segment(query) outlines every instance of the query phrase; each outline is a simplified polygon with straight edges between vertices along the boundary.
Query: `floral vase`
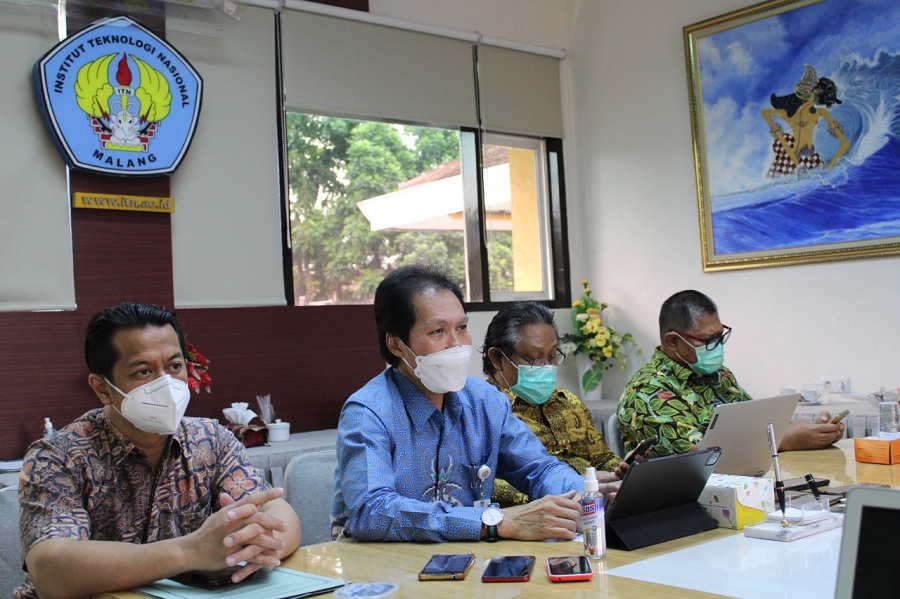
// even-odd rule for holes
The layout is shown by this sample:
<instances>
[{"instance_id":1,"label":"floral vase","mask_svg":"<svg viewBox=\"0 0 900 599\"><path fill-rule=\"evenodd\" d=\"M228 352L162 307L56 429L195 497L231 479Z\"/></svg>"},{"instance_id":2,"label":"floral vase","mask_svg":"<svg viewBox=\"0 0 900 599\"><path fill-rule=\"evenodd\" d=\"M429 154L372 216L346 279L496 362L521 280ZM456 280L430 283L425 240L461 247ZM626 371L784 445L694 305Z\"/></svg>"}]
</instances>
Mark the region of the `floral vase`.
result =
<instances>
[{"instance_id":1,"label":"floral vase","mask_svg":"<svg viewBox=\"0 0 900 599\"><path fill-rule=\"evenodd\" d=\"M590 369L593 363L587 355L583 353L578 353L576 357L578 376L578 382L581 393L581 399L586 402L598 401L603 398L602 392L603 382L602 377L597 386L590 391L585 391L582 384L582 380L585 372Z\"/></svg>"}]
</instances>

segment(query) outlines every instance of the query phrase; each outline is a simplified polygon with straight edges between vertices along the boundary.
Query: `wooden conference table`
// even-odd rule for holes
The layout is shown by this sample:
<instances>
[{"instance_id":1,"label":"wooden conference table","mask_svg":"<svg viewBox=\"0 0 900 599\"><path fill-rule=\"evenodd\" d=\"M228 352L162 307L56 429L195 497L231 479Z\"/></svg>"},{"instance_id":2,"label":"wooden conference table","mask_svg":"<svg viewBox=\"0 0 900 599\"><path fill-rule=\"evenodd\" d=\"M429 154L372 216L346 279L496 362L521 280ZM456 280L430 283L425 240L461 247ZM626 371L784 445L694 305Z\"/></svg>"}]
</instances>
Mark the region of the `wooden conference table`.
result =
<instances>
[{"instance_id":1,"label":"wooden conference table","mask_svg":"<svg viewBox=\"0 0 900 599\"><path fill-rule=\"evenodd\" d=\"M674 598L712 597L716 595L617 576L603 575L608 570L703 543L743 533L735 529L719 529L632 551L609 550L606 559L596 564L594 579L588 582L550 583L546 571L546 557L577 554L580 545L573 543L503 541L495 543L477 542L432 544L416 543L366 543L347 541L322 543L301 548L284 561L284 566L311 573L356 582L389 582L399 586L396 598L495 597L536 598L562 594L567 597ZM830 487L864 482L900 486L900 465L893 466L855 463L852 439L846 439L825 450L787 452L779 455L783 478L801 477L808 473L831 479ZM530 582L485 584L479 580L489 557L502 555L535 555L537 559ZM464 581L418 581L417 574L431 554L474 553L477 561ZM142 596L131 591L99 596L106 598L137 598Z\"/></svg>"}]
</instances>

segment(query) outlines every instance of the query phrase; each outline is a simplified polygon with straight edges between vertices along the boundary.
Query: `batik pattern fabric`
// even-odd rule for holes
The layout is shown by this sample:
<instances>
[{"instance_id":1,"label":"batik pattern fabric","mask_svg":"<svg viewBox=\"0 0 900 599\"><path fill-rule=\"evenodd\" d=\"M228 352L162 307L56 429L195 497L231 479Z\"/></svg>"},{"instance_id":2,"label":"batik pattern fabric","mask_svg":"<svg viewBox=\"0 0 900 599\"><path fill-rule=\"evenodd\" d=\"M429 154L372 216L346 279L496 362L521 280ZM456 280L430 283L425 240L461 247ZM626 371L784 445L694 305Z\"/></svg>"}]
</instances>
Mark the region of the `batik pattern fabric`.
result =
<instances>
[{"instance_id":1,"label":"batik pattern fabric","mask_svg":"<svg viewBox=\"0 0 900 599\"><path fill-rule=\"evenodd\" d=\"M779 139L775 138L773 142L772 147L775 156L768 172L768 177L777 177L789 175L793 173L799 168L809 170L820 166L824 164L819 154L812 149L808 148L802 148L797 155L799 166L795 165L787 151L783 147ZM790 133L783 133L785 140L793 151L795 148L795 138Z\"/></svg>"},{"instance_id":2,"label":"batik pattern fabric","mask_svg":"<svg viewBox=\"0 0 900 599\"><path fill-rule=\"evenodd\" d=\"M488 381L507 396L514 415L525 423L541 442L550 455L568 464L582 476L588 466L593 466L599 471L614 471L622 460L608 446L603 436L593 423L591 412L580 398L568 390L556 388L546 402L540 405L531 404L505 388L493 377L488 377ZM503 479L496 479L492 499L504 508L529 502L529 495L516 489Z\"/></svg>"},{"instance_id":3,"label":"batik pattern fabric","mask_svg":"<svg viewBox=\"0 0 900 599\"><path fill-rule=\"evenodd\" d=\"M351 537L367 541L459 541L480 539L482 507L475 507L475 501L490 500L496 476L502 476L535 497L583 489L583 479L569 466L548 455L538 438L512 413L508 399L483 379L469 377L462 391L444 394L443 410L437 410L425 395L396 368L390 367L352 395L344 405L338 424L337 458L332 506L333 534L336 538Z\"/></svg>"},{"instance_id":4,"label":"batik pattern fabric","mask_svg":"<svg viewBox=\"0 0 900 599\"><path fill-rule=\"evenodd\" d=\"M655 457L688 451L702 440L716 406L722 404L750 400L750 395L740 387L731 371L725 367L710 375L702 375L674 361L657 347L650 361L637 372L625 387L617 408L617 426L627 452L634 449L640 440L656 435L659 440L647 453L647 457Z\"/></svg>"},{"instance_id":5,"label":"batik pattern fabric","mask_svg":"<svg viewBox=\"0 0 900 599\"><path fill-rule=\"evenodd\" d=\"M183 417L176 434L170 437L156 473L145 455L106 418L103 408L90 411L52 436L35 441L27 451L20 477L19 496L21 510L20 527L21 547L23 557L37 543L53 538L147 543L184 536L198 529L219 506L219 495L224 492L236 501L250 494L270 488L261 471L251 464L243 447L233 434L213 419ZM30 599L37 596L31 581L26 574L26 583L16 591L19 599Z\"/></svg>"}]
</instances>

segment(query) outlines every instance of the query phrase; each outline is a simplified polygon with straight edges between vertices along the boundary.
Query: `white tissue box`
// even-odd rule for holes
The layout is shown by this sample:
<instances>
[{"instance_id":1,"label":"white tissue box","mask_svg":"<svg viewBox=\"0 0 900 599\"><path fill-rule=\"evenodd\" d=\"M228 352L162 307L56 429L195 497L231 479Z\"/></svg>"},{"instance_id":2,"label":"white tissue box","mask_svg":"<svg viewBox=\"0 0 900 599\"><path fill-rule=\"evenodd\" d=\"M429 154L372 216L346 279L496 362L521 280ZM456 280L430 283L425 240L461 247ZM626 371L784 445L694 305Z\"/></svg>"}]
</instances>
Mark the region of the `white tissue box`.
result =
<instances>
[{"instance_id":1,"label":"white tissue box","mask_svg":"<svg viewBox=\"0 0 900 599\"><path fill-rule=\"evenodd\" d=\"M718 474L712 474L698 500L703 507L717 522L720 527L740 530L747 525L765 521L767 513L775 508L774 489L774 482L771 478Z\"/></svg>"}]
</instances>

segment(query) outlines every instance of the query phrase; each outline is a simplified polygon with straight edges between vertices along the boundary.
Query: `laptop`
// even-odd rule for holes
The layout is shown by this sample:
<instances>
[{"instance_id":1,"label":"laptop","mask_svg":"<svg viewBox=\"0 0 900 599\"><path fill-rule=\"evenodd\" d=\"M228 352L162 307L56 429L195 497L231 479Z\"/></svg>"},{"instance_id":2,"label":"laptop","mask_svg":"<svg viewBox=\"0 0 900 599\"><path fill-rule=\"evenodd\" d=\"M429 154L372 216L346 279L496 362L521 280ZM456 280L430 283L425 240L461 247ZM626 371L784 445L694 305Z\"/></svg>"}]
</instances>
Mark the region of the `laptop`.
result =
<instances>
[{"instance_id":1,"label":"laptop","mask_svg":"<svg viewBox=\"0 0 900 599\"><path fill-rule=\"evenodd\" d=\"M699 447L703 449L711 447L721 447L722 455L715 467L714 473L750 476L762 476L772 467L772 453L768 443L767 428L768 422L773 424L776 444L780 444L800 398L799 393L718 405L715 410Z\"/></svg>"},{"instance_id":2,"label":"laptop","mask_svg":"<svg viewBox=\"0 0 900 599\"><path fill-rule=\"evenodd\" d=\"M900 529L900 490L881 488L862 487L851 489L847 495L835 593L836 599L887 597L896 596L900 587L900 571L897 567L897 534Z\"/></svg>"},{"instance_id":3,"label":"laptop","mask_svg":"<svg viewBox=\"0 0 900 599\"><path fill-rule=\"evenodd\" d=\"M630 550L716 528L717 524L697 501L722 453L717 447L702 450L650 459L631 464L612 502L607 505L605 514L608 547Z\"/></svg>"}]
</instances>

